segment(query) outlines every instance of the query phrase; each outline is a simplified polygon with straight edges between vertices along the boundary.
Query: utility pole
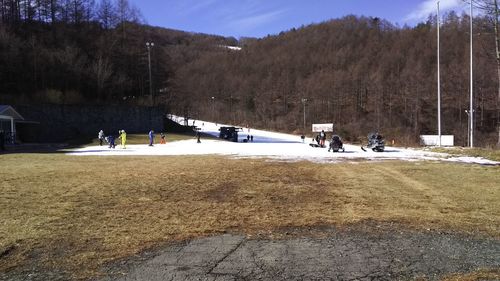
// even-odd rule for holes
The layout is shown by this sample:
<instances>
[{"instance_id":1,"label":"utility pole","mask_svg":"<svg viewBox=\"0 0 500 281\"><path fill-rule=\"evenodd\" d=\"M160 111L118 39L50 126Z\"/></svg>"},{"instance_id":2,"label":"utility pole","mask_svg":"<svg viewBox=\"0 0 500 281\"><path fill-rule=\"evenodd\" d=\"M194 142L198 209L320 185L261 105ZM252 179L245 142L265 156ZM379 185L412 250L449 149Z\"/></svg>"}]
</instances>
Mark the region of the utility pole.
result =
<instances>
[{"instance_id":1,"label":"utility pole","mask_svg":"<svg viewBox=\"0 0 500 281\"><path fill-rule=\"evenodd\" d=\"M437 104L438 110L438 146L441 147L441 96L440 75L440 19L439 6L440 2L438 0L437 5L437 86L438 92L437 90L438 98L437 96L438 102L438 106Z\"/></svg>"},{"instance_id":2,"label":"utility pole","mask_svg":"<svg viewBox=\"0 0 500 281\"><path fill-rule=\"evenodd\" d=\"M301 100L303 104L303 134L305 137L306 125L306 106L307 100L306 98L302 98L302 100Z\"/></svg>"},{"instance_id":3,"label":"utility pole","mask_svg":"<svg viewBox=\"0 0 500 281\"><path fill-rule=\"evenodd\" d=\"M496 59L497 64L498 86L497 84L498 88L497 108L497 118L498 138L497 147L500 147L500 44L499 39L500 41L499 30L499 13L498 0L494 0L493 2L494 6L494 27L495 37Z\"/></svg>"},{"instance_id":4,"label":"utility pole","mask_svg":"<svg viewBox=\"0 0 500 281\"><path fill-rule=\"evenodd\" d=\"M215 106L214 101L215 103L215 97L213 96L211 97L212 103L212 120L215 124L216 123L215 120Z\"/></svg>"},{"instance_id":5,"label":"utility pole","mask_svg":"<svg viewBox=\"0 0 500 281\"><path fill-rule=\"evenodd\" d=\"M473 118L474 120L473 98L473 1L471 0L470 3L470 106L469 110L470 118L470 122L469 126L470 130L470 148L474 147L473 143L474 139L473 134L474 136L474 125Z\"/></svg>"},{"instance_id":6,"label":"utility pole","mask_svg":"<svg viewBox=\"0 0 500 281\"><path fill-rule=\"evenodd\" d=\"M152 85L152 81L151 64L151 50L153 46L154 48L154 43L152 42L147 42L146 45L148 52L148 59L149 77L149 92L152 106L154 105L154 101Z\"/></svg>"}]
</instances>

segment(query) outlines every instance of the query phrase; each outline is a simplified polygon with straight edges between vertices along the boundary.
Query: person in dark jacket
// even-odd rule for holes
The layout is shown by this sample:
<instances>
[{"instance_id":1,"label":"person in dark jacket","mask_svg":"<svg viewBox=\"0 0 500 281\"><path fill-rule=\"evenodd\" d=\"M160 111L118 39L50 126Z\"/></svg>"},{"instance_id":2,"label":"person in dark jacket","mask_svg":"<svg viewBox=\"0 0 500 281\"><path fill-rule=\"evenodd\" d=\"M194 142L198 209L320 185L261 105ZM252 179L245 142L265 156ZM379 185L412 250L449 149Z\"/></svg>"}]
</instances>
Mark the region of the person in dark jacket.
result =
<instances>
[{"instance_id":1,"label":"person in dark jacket","mask_svg":"<svg viewBox=\"0 0 500 281\"><path fill-rule=\"evenodd\" d=\"M149 146L153 146L154 140L154 130L150 130L148 136L149 134Z\"/></svg>"},{"instance_id":2,"label":"person in dark jacket","mask_svg":"<svg viewBox=\"0 0 500 281\"><path fill-rule=\"evenodd\" d=\"M201 139L201 134L198 130L196 133L197 143L201 143L200 137Z\"/></svg>"},{"instance_id":3,"label":"person in dark jacket","mask_svg":"<svg viewBox=\"0 0 500 281\"><path fill-rule=\"evenodd\" d=\"M115 146L115 137L113 135L109 135L107 138L107 140L109 144L109 148L113 148L114 150Z\"/></svg>"}]
</instances>

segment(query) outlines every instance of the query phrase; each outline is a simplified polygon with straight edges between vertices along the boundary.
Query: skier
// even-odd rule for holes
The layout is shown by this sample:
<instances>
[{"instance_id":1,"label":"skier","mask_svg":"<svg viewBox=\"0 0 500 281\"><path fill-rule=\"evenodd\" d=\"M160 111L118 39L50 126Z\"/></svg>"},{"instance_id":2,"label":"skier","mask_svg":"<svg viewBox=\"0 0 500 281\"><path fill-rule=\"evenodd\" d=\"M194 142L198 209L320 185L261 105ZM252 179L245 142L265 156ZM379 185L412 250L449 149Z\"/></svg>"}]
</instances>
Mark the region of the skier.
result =
<instances>
[{"instance_id":1,"label":"skier","mask_svg":"<svg viewBox=\"0 0 500 281\"><path fill-rule=\"evenodd\" d=\"M201 138L201 134L198 130L196 133L197 141L197 143L201 143L200 136Z\"/></svg>"},{"instance_id":2,"label":"skier","mask_svg":"<svg viewBox=\"0 0 500 281\"><path fill-rule=\"evenodd\" d=\"M126 140L127 136L125 130L121 130L120 132L119 130L121 142L122 148L122 149L126 149Z\"/></svg>"},{"instance_id":3,"label":"skier","mask_svg":"<svg viewBox=\"0 0 500 281\"><path fill-rule=\"evenodd\" d=\"M114 150L115 146L115 137L113 135L109 135L107 138L107 140L109 144L109 148L113 148Z\"/></svg>"},{"instance_id":4,"label":"skier","mask_svg":"<svg viewBox=\"0 0 500 281\"><path fill-rule=\"evenodd\" d=\"M101 147L103 144L104 139L105 141L105 135L103 130L100 130L98 134L98 137L100 144Z\"/></svg>"},{"instance_id":5,"label":"skier","mask_svg":"<svg viewBox=\"0 0 500 281\"><path fill-rule=\"evenodd\" d=\"M166 142L165 137L166 137L164 133L160 133L161 141L160 139L160 144L166 144Z\"/></svg>"},{"instance_id":6,"label":"skier","mask_svg":"<svg viewBox=\"0 0 500 281\"><path fill-rule=\"evenodd\" d=\"M148 136L149 134L149 146L153 146L154 138L154 130L150 130Z\"/></svg>"},{"instance_id":7,"label":"skier","mask_svg":"<svg viewBox=\"0 0 500 281\"><path fill-rule=\"evenodd\" d=\"M253 135L250 136L250 141L253 142Z\"/></svg>"}]
</instances>

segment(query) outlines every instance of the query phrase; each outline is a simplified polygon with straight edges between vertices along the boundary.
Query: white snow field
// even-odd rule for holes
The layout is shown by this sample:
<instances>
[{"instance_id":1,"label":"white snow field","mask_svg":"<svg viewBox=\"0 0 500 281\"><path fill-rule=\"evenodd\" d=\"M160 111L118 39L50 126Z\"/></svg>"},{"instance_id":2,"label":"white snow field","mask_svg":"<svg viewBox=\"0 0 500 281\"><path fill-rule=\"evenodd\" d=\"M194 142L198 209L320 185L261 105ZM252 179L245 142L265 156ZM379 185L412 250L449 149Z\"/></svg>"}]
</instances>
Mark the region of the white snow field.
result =
<instances>
[{"instance_id":1,"label":"white snow field","mask_svg":"<svg viewBox=\"0 0 500 281\"><path fill-rule=\"evenodd\" d=\"M233 157L256 158L264 158L285 161L300 161L304 160L313 162L330 163L360 160L396 160L419 161L424 160L457 162L487 165L500 165L500 163L479 157L456 157L443 153L438 153L416 149L411 149L387 146L384 152L363 151L359 146L344 144L345 152L329 153L327 148L316 148L309 146L310 138L303 143L300 136L253 129L244 128L239 133L239 142L231 142L223 140L201 139L201 143L197 143L196 139L171 142L168 142L168 132L166 144L156 144L151 147L146 144L142 145L127 145L127 149L121 149L118 144L115 149L110 149L106 146L89 146L70 151L68 155L93 156L137 156L160 155L224 155ZM191 119L188 125L195 125L201 128L201 132L218 137L219 133L219 127L226 125ZM173 116L171 119L179 123L185 123L183 118ZM248 135L253 135L253 142L242 142ZM148 139L145 134L145 141Z\"/></svg>"}]
</instances>

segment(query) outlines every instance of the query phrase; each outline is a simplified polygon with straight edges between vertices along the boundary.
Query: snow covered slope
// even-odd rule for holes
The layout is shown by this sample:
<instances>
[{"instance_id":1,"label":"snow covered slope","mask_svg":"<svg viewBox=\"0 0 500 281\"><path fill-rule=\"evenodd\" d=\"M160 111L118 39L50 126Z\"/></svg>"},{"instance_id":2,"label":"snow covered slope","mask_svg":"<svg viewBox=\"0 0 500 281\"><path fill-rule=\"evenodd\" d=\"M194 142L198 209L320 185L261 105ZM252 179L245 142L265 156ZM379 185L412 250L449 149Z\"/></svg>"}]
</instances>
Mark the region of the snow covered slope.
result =
<instances>
[{"instance_id":1,"label":"snow covered slope","mask_svg":"<svg viewBox=\"0 0 500 281\"><path fill-rule=\"evenodd\" d=\"M117 146L114 150L106 147L92 146L77 149L67 154L74 155L97 155L101 156L120 155L226 155L234 157L250 157L267 158L288 161L300 161L305 160L315 162L335 162L357 160L403 160L414 161L425 160L446 161L492 165L500 165L498 162L476 157L452 157L448 154L425 151L417 149L408 149L388 146L384 152L363 151L360 147L347 144L343 145L346 152L330 153L327 148L316 148L309 146L310 138L303 143L299 136L245 128L239 134L239 142L230 142L221 140L201 139L201 143L197 143L196 139L173 142L167 142L167 144L156 144L152 148L147 145L127 145L127 149L122 149ZM189 120L189 125L196 124L203 133L218 136L220 126L228 126L199 120ZM242 142L248 135L253 135L253 142ZM181 118L172 118L181 124Z\"/></svg>"}]
</instances>

